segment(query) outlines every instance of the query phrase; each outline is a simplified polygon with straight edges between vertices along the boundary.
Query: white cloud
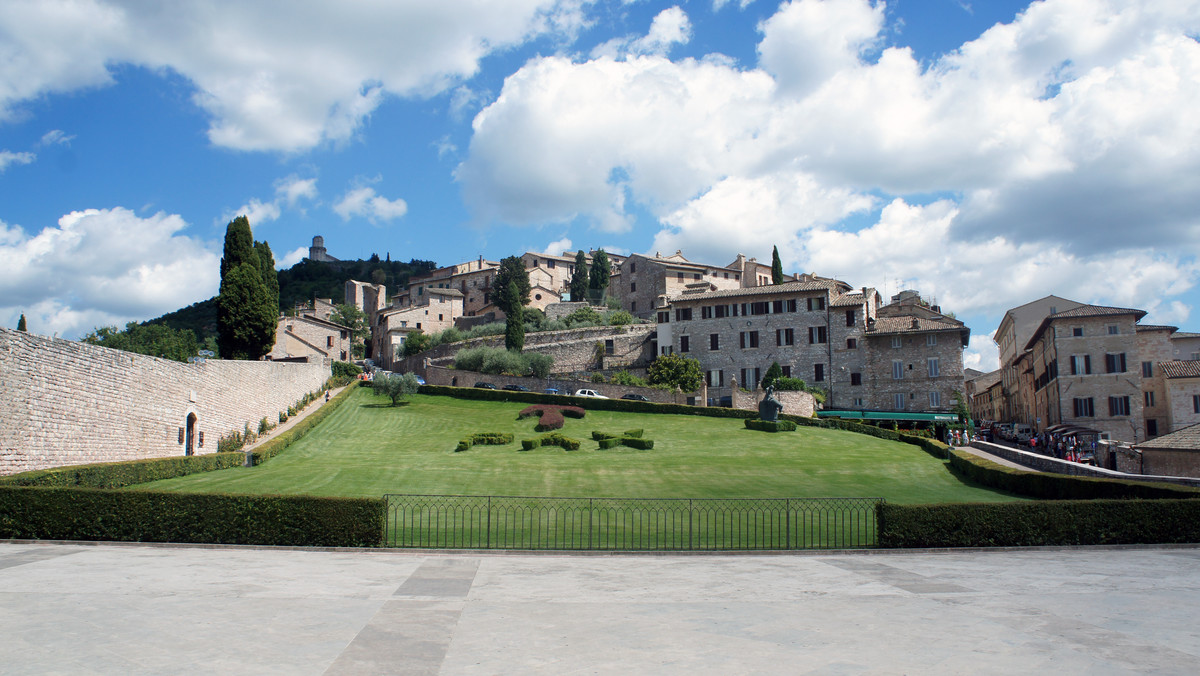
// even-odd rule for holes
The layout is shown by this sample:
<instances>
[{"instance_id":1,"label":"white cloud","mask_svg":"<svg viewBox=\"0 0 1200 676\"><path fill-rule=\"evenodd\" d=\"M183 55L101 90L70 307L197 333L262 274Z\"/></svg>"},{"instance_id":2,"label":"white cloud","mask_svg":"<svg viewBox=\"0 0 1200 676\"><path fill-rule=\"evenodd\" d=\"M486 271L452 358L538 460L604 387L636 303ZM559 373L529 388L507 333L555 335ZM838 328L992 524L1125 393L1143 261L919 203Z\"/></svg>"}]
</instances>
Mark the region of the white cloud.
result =
<instances>
[{"instance_id":1,"label":"white cloud","mask_svg":"<svg viewBox=\"0 0 1200 676\"><path fill-rule=\"evenodd\" d=\"M61 130L55 129L44 134L39 141L39 145L43 146L58 145L62 145L69 146L71 141L77 138L73 135L68 135Z\"/></svg>"},{"instance_id":2,"label":"white cloud","mask_svg":"<svg viewBox=\"0 0 1200 676\"><path fill-rule=\"evenodd\" d=\"M296 151L351 137L375 108L388 96L426 96L441 92L474 75L483 57L541 35L570 36L584 24L577 0L515 0L487 3L457 0L435 3L380 3L361 0L336 3L308 0L288 3L286 13L271 5L230 0L176 5L119 0L46 0L0 3L0 34L5 35L5 56L0 61L0 121L11 118L20 105L43 95L109 85L113 82L112 68L125 64L177 73L196 86L194 101L210 115L209 139L216 145L247 150Z\"/></svg>"},{"instance_id":3,"label":"white cloud","mask_svg":"<svg viewBox=\"0 0 1200 676\"><path fill-rule=\"evenodd\" d=\"M289 268L298 263L308 256L310 252L308 247L300 247L288 252L280 259L276 260L276 269L284 269Z\"/></svg>"},{"instance_id":4,"label":"white cloud","mask_svg":"<svg viewBox=\"0 0 1200 676\"><path fill-rule=\"evenodd\" d=\"M57 224L31 236L18 227L0 223L0 298L4 298L0 313L19 314L23 312L40 333L76 338L100 325L124 325L127 321L145 320L213 296L219 287L219 255L197 240L179 234L188 226L179 216L160 213L142 219L126 208L80 210L63 216Z\"/></svg>"},{"instance_id":5,"label":"white cloud","mask_svg":"<svg viewBox=\"0 0 1200 676\"><path fill-rule=\"evenodd\" d=\"M595 47L591 53L592 58L604 58L619 59L629 55L666 55L676 45L686 44L690 41L692 28L691 23L686 13L676 5L660 12L653 20L647 34L641 37L627 36L613 38Z\"/></svg>"},{"instance_id":6,"label":"white cloud","mask_svg":"<svg viewBox=\"0 0 1200 676\"><path fill-rule=\"evenodd\" d=\"M993 371L999 368L999 359L998 348L993 339L994 330L986 335L978 332L972 332L969 342L963 353L963 367L977 370L985 373Z\"/></svg>"},{"instance_id":7,"label":"white cloud","mask_svg":"<svg viewBox=\"0 0 1200 676\"><path fill-rule=\"evenodd\" d=\"M404 216L407 211L407 203L402 199L389 200L376 194L373 188L365 186L349 190L333 207L333 210L345 220L349 220L353 216L365 217L373 224L383 221L390 221Z\"/></svg>"},{"instance_id":8,"label":"white cloud","mask_svg":"<svg viewBox=\"0 0 1200 676\"><path fill-rule=\"evenodd\" d=\"M311 178L303 179L293 175L275 182L276 197L285 200L288 207L294 208L301 199L312 201L317 199L318 193L316 186L317 178Z\"/></svg>"},{"instance_id":9,"label":"white cloud","mask_svg":"<svg viewBox=\"0 0 1200 676\"><path fill-rule=\"evenodd\" d=\"M542 253L553 255L562 255L564 251L569 251L573 249L572 239L565 237L551 242L543 249Z\"/></svg>"},{"instance_id":10,"label":"white cloud","mask_svg":"<svg viewBox=\"0 0 1200 676\"><path fill-rule=\"evenodd\" d=\"M6 150L0 150L0 172L4 171L11 165L31 164L36 158L35 153L25 152L13 152Z\"/></svg>"},{"instance_id":11,"label":"white cloud","mask_svg":"<svg viewBox=\"0 0 1200 676\"><path fill-rule=\"evenodd\" d=\"M884 23L884 4L880 3L873 6L862 0L798 0L783 3L775 14L759 26L764 36L758 47L761 65L774 76L781 90L793 96L808 94L843 71L852 71L860 66L860 55L875 45Z\"/></svg>"},{"instance_id":12,"label":"white cloud","mask_svg":"<svg viewBox=\"0 0 1200 676\"><path fill-rule=\"evenodd\" d=\"M253 230L261 225L279 219L281 211L278 201L264 202L257 199L251 199L248 203L237 209L224 213L219 220L219 224L225 224L240 216L246 216Z\"/></svg>"}]
</instances>

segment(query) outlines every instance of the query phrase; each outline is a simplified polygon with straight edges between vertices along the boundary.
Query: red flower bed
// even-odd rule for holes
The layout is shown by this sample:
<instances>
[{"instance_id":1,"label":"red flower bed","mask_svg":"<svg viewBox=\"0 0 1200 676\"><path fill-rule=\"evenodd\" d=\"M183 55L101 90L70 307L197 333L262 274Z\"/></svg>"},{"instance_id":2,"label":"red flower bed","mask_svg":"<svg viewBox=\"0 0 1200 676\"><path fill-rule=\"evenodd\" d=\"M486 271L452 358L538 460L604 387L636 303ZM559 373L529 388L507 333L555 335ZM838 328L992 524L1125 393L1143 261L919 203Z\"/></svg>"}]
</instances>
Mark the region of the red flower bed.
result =
<instances>
[{"instance_id":1,"label":"red flower bed","mask_svg":"<svg viewBox=\"0 0 1200 676\"><path fill-rule=\"evenodd\" d=\"M542 405L532 405L522 410L518 415L518 419L522 419L536 415L540 416L539 422L535 429L539 431L547 431L561 429L565 423L564 415L574 418L582 418L586 415L584 409L576 406Z\"/></svg>"}]
</instances>

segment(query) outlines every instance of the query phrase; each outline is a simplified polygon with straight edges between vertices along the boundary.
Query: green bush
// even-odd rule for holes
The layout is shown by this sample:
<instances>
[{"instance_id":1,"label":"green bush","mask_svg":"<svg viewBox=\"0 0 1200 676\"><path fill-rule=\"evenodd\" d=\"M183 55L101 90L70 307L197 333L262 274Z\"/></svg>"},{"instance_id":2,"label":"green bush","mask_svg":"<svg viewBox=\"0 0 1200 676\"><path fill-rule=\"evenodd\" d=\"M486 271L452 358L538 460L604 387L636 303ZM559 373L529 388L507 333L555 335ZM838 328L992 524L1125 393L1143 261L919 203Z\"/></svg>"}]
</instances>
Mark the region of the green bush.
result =
<instances>
[{"instance_id":1,"label":"green bush","mask_svg":"<svg viewBox=\"0 0 1200 676\"><path fill-rule=\"evenodd\" d=\"M795 431L798 425L795 422L787 420L768 421L757 419L744 419L745 427L749 429L768 432Z\"/></svg>"},{"instance_id":2,"label":"green bush","mask_svg":"<svg viewBox=\"0 0 1200 676\"><path fill-rule=\"evenodd\" d=\"M593 440L600 441L606 439L614 439L619 438L615 435L600 431L599 430L591 432Z\"/></svg>"},{"instance_id":3,"label":"green bush","mask_svg":"<svg viewBox=\"0 0 1200 676\"><path fill-rule=\"evenodd\" d=\"M581 444L579 440L573 439L557 433L549 433L534 439L528 439L522 440L522 450L532 450L540 446L557 446L569 451L578 450Z\"/></svg>"},{"instance_id":4,"label":"green bush","mask_svg":"<svg viewBox=\"0 0 1200 676\"><path fill-rule=\"evenodd\" d=\"M522 445L522 450L525 451L533 450L541 446L540 439L523 439L521 443Z\"/></svg>"},{"instance_id":5,"label":"green bush","mask_svg":"<svg viewBox=\"0 0 1200 676\"><path fill-rule=\"evenodd\" d=\"M1157 500L1072 500L975 504L903 505L884 503L878 506L878 542L880 547L963 547L1103 545L1151 543L1200 543L1200 499L1162 499Z\"/></svg>"},{"instance_id":6,"label":"green bush","mask_svg":"<svg viewBox=\"0 0 1200 676\"><path fill-rule=\"evenodd\" d=\"M640 438L643 436L644 430L640 428L638 429L627 430L621 435L624 437L636 438Z\"/></svg>"},{"instance_id":7,"label":"green bush","mask_svg":"<svg viewBox=\"0 0 1200 676\"><path fill-rule=\"evenodd\" d=\"M621 444L621 439L616 437L606 437L597 439L600 449L610 449Z\"/></svg>"},{"instance_id":8,"label":"green bush","mask_svg":"<svg viewBox=\"0 0 1200 676\"><path fill-rule=\"evenodd\" d=\"M1013 493L1049 500L1137 499L1200 498L1200 489L1170 484L1130 480L1093 478L1013 469L987 460L965 451L954 449L949 451L951 471L966 479L983 485Z\"/></svg>"},{"instance_id":9,"label":"green bush","mask_svg":"<svg viewBox=\"0 0 1200 676\"><path fill-rule=\"evenodd\" d=\"M539 378L545 378L549 377L550 372L553 367L554 359L549 355L538 353L526 353L525 358L527 361L529 369L529 375Z\"/></svg>"},{"instance_id":10,"label":"green bush","mask_svg":"<svg viewBox=\"0 0 1200 676\"><path fill-rule=\"evenodd\" d=\"M474 445L505 445L513 441L514 435L510 433L491 432L475 433L459 442L454 452L459 452L467 450Z\"/></svg>"},{"instance_id":11,"label":"green bush","mask_svg":"<svg viewBox=\"0 0 1200 676\"><path fill-rule=\"evenodd\" d=\"M26 472L0 478L0 486L42 486L99 488L112 489L197 473L242 466L245 455L239 452L219 453L72 466Z\"/></svg>"},{"instance_id":12,"label":"green bush","mask_svg":"<svg viewBox=\"0 0 1200 676\"><path fill-rule=\"evenodd\" d=\"M278 416L279 423L285 423L289 418L288 414L282 410Z\"/></svg>"},{"instance_id":13,"label":"green bush","mask_svg":"<svg viewBox=\"0 0 1200 676\"><path fill-rule=\"evenodd\" d=\"M385 519L385 502L381 499L140 492L83 488L0 486L0 538L62 540L90 540L290 546L374 547L382 544Z\"/></svg>"},{"instance_id":14,"label":"green bush","mask_svg":"<svg viewBox=\"0 0 1200 676\"><path fill-rule=\"evenodd\" d=\"M627 437L624 437L620 440L622 445L641 450L649 450L653 448L655 442L651 439L647 439Z\"/></svg>"}]
</instances>

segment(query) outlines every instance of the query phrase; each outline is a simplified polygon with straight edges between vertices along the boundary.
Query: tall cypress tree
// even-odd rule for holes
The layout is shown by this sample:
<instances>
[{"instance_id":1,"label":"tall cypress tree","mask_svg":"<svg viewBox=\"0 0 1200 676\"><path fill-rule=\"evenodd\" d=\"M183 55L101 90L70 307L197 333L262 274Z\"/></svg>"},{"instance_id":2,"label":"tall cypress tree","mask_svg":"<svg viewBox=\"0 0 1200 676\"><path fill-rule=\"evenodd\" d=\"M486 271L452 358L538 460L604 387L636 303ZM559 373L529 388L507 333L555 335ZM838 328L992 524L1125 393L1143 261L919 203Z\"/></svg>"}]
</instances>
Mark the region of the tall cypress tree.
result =
<instances>
[{"instance_id":1,"label":"tall cypress tree","mask_svg":"<svg viewBox=\"0 0 1200 676\"><path fill-rule=\"evenodd\" d=\"M772 269L772 284L777 285L784 283L784 276L783 269L777 246L773 246Z\"/></svg>"},{"instance_id":2,"label":"tall cypress tree","mask_svg":"<svg viewBox=\"0 0 1200 676\"><path fill-rule=\"evenodd\" d=\"M530 299L531 287L528 274L523 262L519 257L510 256L501 260L493 285L497 306L507 315L511 314L514 309L529 303ZM509 284L514 284L516 288L513 294L508 293Z\"/></svg>"},{"instance_id":3,"label":"tall cypress tree","mask_svg":"<svg viewBox=\"0 0 1200 676\"><path fill-rule=\"evenodd\" d=\"M585 300L589 284L589 279L588 268L584 252L580 248L577 252L575 259L575 267L570 284L570 289L571 301L578 301Z\"/></svg>"},{"instance_id":4,"label":"tall cypress tree","mask_svg":"<svg viewBox=\"0 0 1200 676\"><path fill-rule=\"evenodd\" d=\"M591 294L593 294L597 302L603 301L609 282L611 275L610 263L607 254L603 249L598 249L593 258L593 263L591 267L589 281L589 287Z\"/></svg>"},{"instance_id":5,"label":"tall cypress tree","mask_svg":"<svg viewBox=\"0 0 1200 676\"><path fill-rule=\"evenodd\" d=\"M506 322L505 345L506 350L519 352L523 349L525 334L523 311L523 306L516 297L519 291L515 282L510 282L502 295L507 296L507 301L511 306L511 310L506 312Z\"/></svg>"},{"instance_id":6,"label":"tall cypress tree","mask_svg":"<svg viewBox=\"0 0 1200 676\"><path fill-rule=\"evenodd\" d=\"M273 300L277 312L279 308L279 295L280 287L272 251L266 240L254 242L254 248L259 260L261 276L269 294Z\"/></svg>"},{"instance_id":7,"label":"tall cypress tree","mask_svg":"<svg viewBox=\"0 0 1200 676\"><path fill-rule=\"evenodd\" d=\"M218 348L222 357L229 359L258 359L270 351L274 343L278 312L278 289L273 294L263 278L263 267L251 235L249 222L243 215L228 224L221 264L222 278L217 303ZM273 259L268 263L273 271ZM269 255L269 246L264 250Z\"/></svg>"}]
</instances>

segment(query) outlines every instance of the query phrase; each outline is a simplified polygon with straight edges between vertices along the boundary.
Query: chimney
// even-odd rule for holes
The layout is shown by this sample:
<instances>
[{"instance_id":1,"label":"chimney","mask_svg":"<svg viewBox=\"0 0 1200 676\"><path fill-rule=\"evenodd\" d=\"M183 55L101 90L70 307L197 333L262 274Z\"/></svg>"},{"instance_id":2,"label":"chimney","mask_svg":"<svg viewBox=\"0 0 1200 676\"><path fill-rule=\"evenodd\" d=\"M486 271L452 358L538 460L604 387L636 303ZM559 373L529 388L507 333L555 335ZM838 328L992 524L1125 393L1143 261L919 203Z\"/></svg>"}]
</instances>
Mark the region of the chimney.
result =
<instances>
[{"instance_id":1,"label":"chimney","mask_svg":"<svg viewBox=\"0 0 1200 676\"><path fill-rule=\"evenodd\" d=\"M919 326L919 322L918 318L914 317L913 317L911 321L911 327L916 330Z\"/></svg>"}]
</instances>

